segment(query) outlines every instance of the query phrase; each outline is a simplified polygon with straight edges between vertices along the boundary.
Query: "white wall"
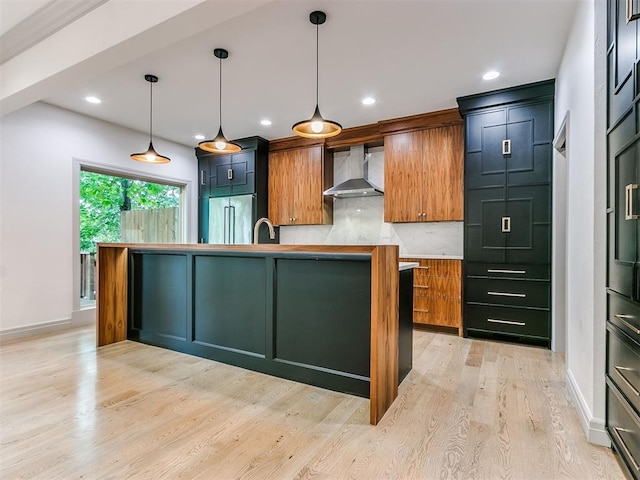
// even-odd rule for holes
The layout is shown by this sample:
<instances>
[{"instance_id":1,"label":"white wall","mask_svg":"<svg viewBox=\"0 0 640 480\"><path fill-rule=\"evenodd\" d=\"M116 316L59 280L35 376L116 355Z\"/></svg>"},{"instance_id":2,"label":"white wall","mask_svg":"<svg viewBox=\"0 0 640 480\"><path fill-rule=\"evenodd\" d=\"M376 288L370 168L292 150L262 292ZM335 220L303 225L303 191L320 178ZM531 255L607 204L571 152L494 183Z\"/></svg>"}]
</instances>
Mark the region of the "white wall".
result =
<instances>
[{"instance_id":1,"label":"white wall","mask_svg":"<svg viewBox=\"0 0 640 480\"><path fill-rule=\"evenodd\" d=\"M595 10L593 1L586 1L579 4L559 70L556 87L556 129L560 127L565 115L569 111L570 125L567 132L566 173L566 193L561 192L562 185L556 185L556 200L566 199L566 234L567 238L566 259L567 379L589 441L607 445L609 439L604 431L604 345L603 336L605 319L603 306L605 301L603 261L605 257L603 222L604 211L601 206L604 199L603 183L606 174L601 153L596 157L596 146L602 139L595 140L596 116L604 115L601 106L596 110L595 45Z\"/></svg>"},{"instance_id":2,"label":"white wall","mask_svg":"<svg viewBox=\"0 0 640 480\"><path fill-rule=\"evenodd\" d=\"M463 222L390 223L384 222L384 196L365 198L350 198L334 199L334 216L333 225L309 226L280 226L280 241L284 244L399 244L400 256L426 255L463 257ZM350 152L337 152L334 156L334 186L348 179L362 176L362 160L364 148L353 147ZM368 150L370 154L368 179L376 186L384 188L384 149L380 147Z\"/></svg>"},{"instance_id":3,"label":"white wall","mask_svg":"<svg viewBox=\"0 0 640 480\"><path fill-rule=\"evenodd\" d=\"M42 103L37 103L0 118L0 141L1 145L0 178L0 334L42 328L48 325L69 325L78 289L74 288L73 266L77 247L74 231L74 182L74 169L83 161L110 170L121 170L151 178L159 178L187 185L187 242L197 239L197 167L193 148L154 138L154 145L159 152L171 158L171 163L164 165L147 165L130 160L130 153L145 150L148 144L148 134L136 132Z\"/></svg>"}]
</instances>

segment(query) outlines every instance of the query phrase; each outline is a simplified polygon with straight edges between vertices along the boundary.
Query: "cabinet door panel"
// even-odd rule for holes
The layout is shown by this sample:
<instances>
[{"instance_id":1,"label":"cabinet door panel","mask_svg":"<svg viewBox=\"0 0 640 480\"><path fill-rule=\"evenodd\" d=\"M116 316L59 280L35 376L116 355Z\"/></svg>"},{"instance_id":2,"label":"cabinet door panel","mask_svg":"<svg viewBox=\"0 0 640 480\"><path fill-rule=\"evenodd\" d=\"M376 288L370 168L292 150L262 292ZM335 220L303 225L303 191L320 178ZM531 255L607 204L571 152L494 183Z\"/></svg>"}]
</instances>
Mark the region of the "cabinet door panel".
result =
<instances>
[{"instance_id":1,"label":"cabinet door panel","mask_svg":"<svg viewBox=\"0 0 640 480\"><path fill-rule=\"evenodd\" d=\"M233 195L247 194L254 193L255 189L255 150L248 150L236 154L232 156L232 161L231 165L232 171L232 185L231 187Z\"/></svg>"},{"instance_id":2,"label":"cabinet door panel","mask_svg":"<svg viewBox=\"0 0 640 480\"><path fill-rule=\"evenodd\" d=\"M550 188L546 185L534 186L509 187L506 206L507 215L511 220L511 231L507 234L507 261L511 263L550 263L550 217L551 205Z\"/></svg>"},{"instance_id":3,"label":"cabinet door panel","mask_svg":"<svg viewBox=\"0 0 640 480\"><path fill-rule=\"evenodd\" d=\"M386 136L384 140L385 158L384 178L385 184L384 222L414 222L422 219L423 205L422 197L423 181L422 147L423 149L422 132L411 132Z\"/></svg>"},{"instance_id":4,"label":"cabinet door panel","mask_svg":"<svg viewBox=\"0 0 640 480\"><path fill-rule=\"evenodd\" d=\"M229 196L231 193L231 179L228 178L228 172L231 168L231 155L209 155L210 172L210 196Z\"/></svg>"},{"instance_id":5,"label":"cabinet door panel","mask_svg":"<svg viewBox=\"0 0 640 480\"><path fill-rule=\"evenodd\" d=\"M502 125L506 124L506 111L503 109L477 114L471 114L466 117L466 153L479 151L483 149L483 129L489 126Z\"/></svg>"},{"instance_id":6,"label":"cabinet door panel","mask_svg":"<svg viewBox=\"0 0 640 480\"><path fill-rule=\"evenodd\" d=\"M474 188L504 185L505 181L506 158L502 153L502 143L506 136L506 127L503 123L502 125L487 125L482 127L480 132L481 140L481 150L478 152L468 152L466 157L465 168L466 184L467 188Z\"/></svg>"},{"instance_id":7,"label":"cabinet door panel","mask_svg":"<svg viewBox=\"0 0 640 480\"><path fill-rule=\"evenodd\" d=\"M535 144L550 143L553 141L553 102L545 102L509 107L507 113L507 124L515 124L523 122L530 122L532 135L531 139L531 143Z\"/></svg>"},{"instance_id":8,"label":"cabinet door panel","mask_svg":"<svg viewBox=\"0 0 640 480\"><path fill-rule=\"evenodd\" d=\"M446 221L463 220L463 159L464 155L463 138L463 125L456 125L450 127L436 128L423 131L423 164L421 168L423 180L423 221Z\"/></svg>"},{"instance_id":9,"label":"cabinet door panel","mask_svg":"<svg viewBox=\"0 0 640 480\"><path fill-rule=\"evenodd\" d=\"M552 132L551 103L547 102L543 104L535 104L509 109L507 129L507 136L511 141L512 154L507 157L507 167L508 172L507 184L516 185L540 183L549 183L551 179L551 152Z\"/></svg>"},{"instance_id":10,"label":"cabinet door panel","mask_svg":"<svg viewBox=\"0 0 640 480\"><path fill-rule=\"evenodd\" d=\"M639 147L635 144L623 151L613 159L614 211L610 213L609 272L609 286L614 290L630 298L634 297L634 273L635 264L638 260L638 219L626 219L626 212L629 192L626 186L638 184L638 164L637 157ZM632 206L636 208L633 213L638 213L638 205L636 200L639 193L639 190L631 190Z\"/></svg>"},{"instance_id":11,"label":"cabinet door panel","mask_svg":"<svg viewBox=\"0 0 640 480\"><path fill-rule=\"evenodd\" d=\"M295 151L295 176L292 214L295 219L294 224L323 224L323 191L322 146L316 146Z\"/></svg>"},{"instance_id":12,"label":"cabinet door panel","mask_svg":"<svg viewBox=\"0 0 640 480\"><path fill-rule=\"evenodd\" d=\"M232 349L264 356L266 349L266 263L262 258L230 258L200 255L195 255L194 260L194 280L193 305L194 325L193 340L202 343L219 348Z\"/></svg>"},{"instance_id":13,"label":"cabinet door panel","mask_svg":"<svg viewBox=\"0 0 640 480\"><path fill-rule=\"evenodd\" d=\"M522 122L507 124L505 138L510 141L511 154L506 156L506 167L509 172L520 171L532 171L534 167L533 158L533 147L532 143L533 129L531 120Z\"/></svg>"},{"instance_id":14,"label":"cabinet door panel","mask_svg":"<svg viewBox=\"0 0 640 480\"><path fill-rule=\"evenodd\" d=\"M269 153L269 189L268 205L269 217L275 225L287 225L291 223L290 219L292 216L290 199L293 194L294 188L294 176L293 171L295 164L295 158L289 151L282 151Z\"/></svg>"},{"instance_id":15,"label":"cabinet door panel","mask_svg":"<svg viewBox=\"0 0 640 480\"><path fill-rule=\"evenodd\" d=\"M506 237L502 230L502 217L506 216L506 210L504 196L504 188L496 188L494 189L487 189L467 191L466 198L467 205L465 226L466 242L465 260L472 261L496 263L502 263L506 261Z\"/></svg>"}]
</instances>

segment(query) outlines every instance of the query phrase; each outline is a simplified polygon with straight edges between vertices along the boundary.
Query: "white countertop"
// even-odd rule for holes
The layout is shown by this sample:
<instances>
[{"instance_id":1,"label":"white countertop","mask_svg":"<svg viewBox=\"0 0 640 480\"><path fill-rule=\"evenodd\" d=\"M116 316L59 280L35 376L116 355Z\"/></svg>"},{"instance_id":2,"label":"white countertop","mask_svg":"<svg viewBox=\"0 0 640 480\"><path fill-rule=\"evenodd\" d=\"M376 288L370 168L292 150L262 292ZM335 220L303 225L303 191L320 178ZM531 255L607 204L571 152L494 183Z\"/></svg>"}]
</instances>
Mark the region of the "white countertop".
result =
<instances>
[{"instance_id":1,"label":"white countertop","mask_svg":"<svg viewBox=\"0 0 640 480\"><path fill-rule=\"evenodd\" d=\"M431 259L442 259L459 260L463 260L463 255L449 255L427 254L409 254L401 253L398 257L402 258Z\"/></svg>"},{"instance_id":2,"label":"white countertop","mask_svg":"<svg viewBox=\"0 0 640 480\"><path fill-rule=\"evenodd\" d=\"M415 262L401 262L403 261L399 262L399 271L401 271L414 268L419 266L419 263Z\"/></svg>"}]
</instances>

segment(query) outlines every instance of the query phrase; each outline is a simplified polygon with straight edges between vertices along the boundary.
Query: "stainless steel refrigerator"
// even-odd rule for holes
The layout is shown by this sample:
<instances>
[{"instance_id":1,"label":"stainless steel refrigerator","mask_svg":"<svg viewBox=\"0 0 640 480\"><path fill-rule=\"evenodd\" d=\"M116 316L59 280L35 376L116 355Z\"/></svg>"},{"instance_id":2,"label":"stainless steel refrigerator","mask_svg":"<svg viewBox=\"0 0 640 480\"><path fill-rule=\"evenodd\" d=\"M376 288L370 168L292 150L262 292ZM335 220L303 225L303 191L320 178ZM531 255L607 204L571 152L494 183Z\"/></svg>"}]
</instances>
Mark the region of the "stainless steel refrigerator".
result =
<instances>
[{"instance_id":1,"label":"stainless steel refrigerator","mask_svg":"<svg viewBox=\"0 0 640 480\"><path fill-rule=\"evenodd\" d=\"M254 221L254 213L255 196L254 194L225 197L217 197L209 199L209 231L208 242L212 244L252 244L252 232Z\"/></svg>"}]
</instances>

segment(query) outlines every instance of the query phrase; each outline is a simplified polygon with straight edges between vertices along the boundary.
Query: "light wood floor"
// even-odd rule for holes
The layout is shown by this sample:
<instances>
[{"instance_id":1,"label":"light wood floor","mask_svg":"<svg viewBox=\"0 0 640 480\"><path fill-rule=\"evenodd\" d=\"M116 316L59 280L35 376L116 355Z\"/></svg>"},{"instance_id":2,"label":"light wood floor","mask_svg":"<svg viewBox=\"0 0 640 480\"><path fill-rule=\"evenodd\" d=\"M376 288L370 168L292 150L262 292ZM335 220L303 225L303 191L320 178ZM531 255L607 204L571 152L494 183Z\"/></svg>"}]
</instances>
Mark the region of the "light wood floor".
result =
<instances>
[{"instance_id":1,"label":"light wood floor","mask_svg":"<svg viewBox=\"0 0 640 480\"><path fill-rule=\"evenodd\" d=\"M376 428L369 425L368 400L279 379L206 360L128 341L96 349L93 328L85 328L23 341L10 342L0 346L0 478L87 479L366 479L613 479L624 478L611 450L587 444L565 386L563 356L539 348L467 339L438 333L414 332L414 369L400 387L399 397Z\"/></svg>"}]
</instances>

